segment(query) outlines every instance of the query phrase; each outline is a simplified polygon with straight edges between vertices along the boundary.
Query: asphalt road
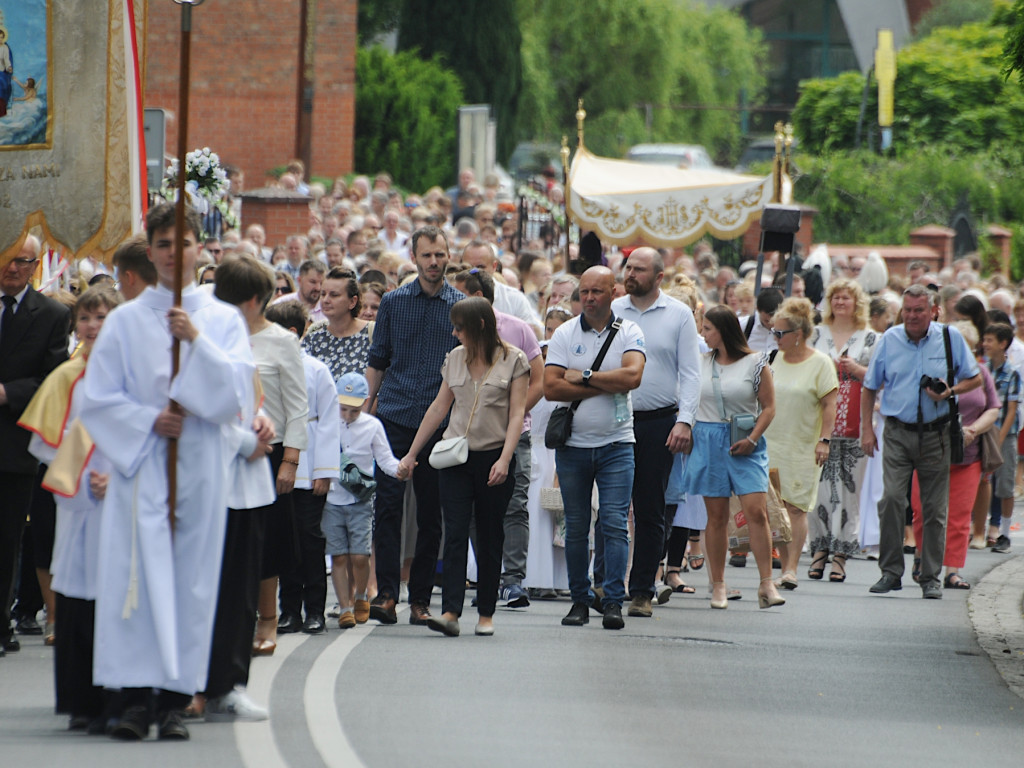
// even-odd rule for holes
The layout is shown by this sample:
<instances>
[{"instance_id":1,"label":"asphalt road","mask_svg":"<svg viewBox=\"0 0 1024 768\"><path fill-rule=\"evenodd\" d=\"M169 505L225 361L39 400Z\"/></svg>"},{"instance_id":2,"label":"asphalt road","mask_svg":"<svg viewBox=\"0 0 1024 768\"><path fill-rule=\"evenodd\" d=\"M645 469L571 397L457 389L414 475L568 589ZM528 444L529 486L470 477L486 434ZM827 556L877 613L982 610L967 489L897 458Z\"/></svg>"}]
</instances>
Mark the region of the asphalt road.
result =
<instances>
[{"instance_id":1,"label":"asphalt road","mask_svg":"<svg viewBox=\"0 0 1024 768\"><path fill-rule=\"evenodd\" d=\"M472 609L467 608L461 638L447 638L407 624L406 611L392 627L366 626L316 637L282 636L276 656L254 660L250 693L271 710L270 722L253 724L193 724L191 742L127 744L66 732L66 719L52 714L52 658L39 638L23 638L23 651L0 660L0 766L216 766L220 768L308 768L416 766L630 765L823 767L913 765L998 768L1024 765L1024 702L1003 677L1024 678L1024 636L1020 611L1024 588L1024 558L971 551L964 575L972 582L1001 565L972 592L946 590L943 601L923 601L915 584L884 597L867 594L879 571L873 561L850 561L846 584L802 581L783 608L757 610L755 568L726 569L730 585L743 588L744 598L723 611L709 610L704 571L687 575L699 594L675 597L650 619L627 619L624 631L603 631L597 616L583 629L559 626L569 601L535 602L525 610L499 610L494 638L474 637ZM1000 657L998 670L986 650Z\"/></svg>"}]
</instances>

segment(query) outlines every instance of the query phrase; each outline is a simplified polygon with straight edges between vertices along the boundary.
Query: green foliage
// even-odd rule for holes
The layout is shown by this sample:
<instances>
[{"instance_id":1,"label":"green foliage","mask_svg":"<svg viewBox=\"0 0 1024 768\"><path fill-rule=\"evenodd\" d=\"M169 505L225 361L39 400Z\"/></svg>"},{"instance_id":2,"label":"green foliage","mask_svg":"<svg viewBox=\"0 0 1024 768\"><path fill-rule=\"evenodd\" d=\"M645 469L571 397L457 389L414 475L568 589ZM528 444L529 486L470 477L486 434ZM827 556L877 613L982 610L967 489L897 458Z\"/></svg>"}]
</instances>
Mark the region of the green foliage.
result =
<instances>
[{"instance_id":1,"label":"green foliage","mask_svg":"<svg viewBox=\"0 0 1024 768\"><path fill-rule=\"evenodd\" d=\"M915 28L914 33L915 39L920 39L926 37L939 27L957 27L970 23L990 21L992 17L997 4L996 0L937 0L931 8L923 14Z\"/></svg>"},{"instance_id":2,"label":"green foliage","mask_svg":"<svg viewBox=\"0 0 1024 768\"><path fill-rule=\"evenodd\" d=\"M401 186L413 189L424 189L451 175L456 142L456 111L463 102L462 86L457 76L443 66L437 58L423 60L413 52L403 52L393 55L378 46L357 51L356 90L355 166L369 172L387 169Z\"/></svg>"},{"instance_id":3,"label":"green foliage","mask_svg":"<svg viewBox=\"0 0 1024 768\"><path fill-rule=\"evenodd\" d=\"M358 45L363 46L370 46L377 37L395 31L398 27L403 0L359 0L357 14L357 29Z\"/></svg>"},{"instance_id":4,"label":"green foliage","mask_svg":"<svg viewBox=\"0 0 1024 768\"><path fill-rule=\"evenodd\" d=\"M889 158L867 151L835 151L819 157L801 155L801 175L795 180L794 197L818 209L814 224L815 241L838 243L895 244L908 243L911 230L930 224L947 224L962 198L966 200L980 240L987 225L998 224L1024 235L1024 222L1020 221L1024 205L1024 181L1017 171L1024 159L1024 153L1017 144L998 144L982 152L956 154L937 146L907 149L899 157ZM1014 276L1024 276L1024 238L1014 235Z\"/></svg>"},{"instance_id":5,"label":"green foliage","mask_svg":"<svg viewBox=\"0 0 1024 768\"><path fill-rule=\"evenodd\" d=\"M748 103L754 103L763 87L766 52L759 33L751 30L736 12L683 0L596 0L569 4L548 0L521 0L524 82L519 136L555 141L563 134L573 135L578 97L583 99L587 114L586 143L595 153L619 157L630 145L644 141L702 143L717 157L734 155L741 138L739 111L722 110L672 109L681 104L736 107L743 93ZM651 105L649 130L645 105Z\"/></svg>"},{"instance_id":6,"label":"green foliage","mask_svg":"<svg viewBox=\"0 0 1024 768\"><path fill-rule=\"evenodd\" d=\"M496 124L498 156L504 159L514 147L520 93L522 85L521 33L514 0L493 0L467 3L450 0L406 0L403 4L398 43L399 50L418 50L424 58L439 55L461 80L467 103L486 103L491 105ZM454 177L454 168L445 177Z\"/></svg>"},{"instance_id":7,"label":"green foliage","mask_svg":"<svg viewBox=\"0 0 1024 768\"><path fill-rule=\"evenodd\" d=\"M995 142L1012 140L1024 133L1024 92L1018 84L1006 82L1002 69L1003 27L972 23L957 29L942 27L926 38L902 49L898 54L895 90L894 150L898 154L908 148L940 143L953 146L958 151L981 151ZM805 151L820 152L836 148L853 148L864 83L863 76L855 72L828 79L805 81L792 119ZM877 130L877 84L872 80L869 85L863 135Z\"/></svg>"}]
</instances>

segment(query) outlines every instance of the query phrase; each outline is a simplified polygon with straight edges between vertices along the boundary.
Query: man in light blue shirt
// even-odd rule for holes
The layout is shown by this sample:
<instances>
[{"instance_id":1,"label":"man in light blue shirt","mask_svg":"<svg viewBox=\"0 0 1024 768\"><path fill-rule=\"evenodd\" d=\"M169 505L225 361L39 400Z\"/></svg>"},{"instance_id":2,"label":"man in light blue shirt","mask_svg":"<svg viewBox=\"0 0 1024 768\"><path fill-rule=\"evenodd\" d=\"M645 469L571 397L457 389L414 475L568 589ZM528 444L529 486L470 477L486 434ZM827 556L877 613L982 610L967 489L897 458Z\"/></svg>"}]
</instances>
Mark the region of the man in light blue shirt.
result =
<instances>
[{"instance_id":1,"label":"man in light blue shirt","mask_svg":"<svg viewBox=\"0 0 1024 768\"><path fill-rule=\"evenodd\" d=\"M700 354L697 331L692 311L685 304L664 294L659 287L664 275L663 257L654 248L642 247L630 252L624 269L626 296L615 299L611 304L615 315L634 322L644 331L646 362L640 387L632 392L634 427L634 474L632 492L635 533L629 584L631 603L628 610L629 616L652 617L652 598L657 595L659 603L666 602L672 590L666 586L654 587L658 565L664 553L665 537L665 493L675 453L688 452L691 445L691 431L700 395Z\"/></svg>"},{"instance_id":2,"label":"man in light blue shirt","mask_svg":"<svg viewBox=\"0 0 1024 768\"><path fill-rule=\"evenodd\" d=\"M961 334L954 327L949 329L954 386L945 381L948 377L943 325L931 321L936 296L920 285L913 285L903 293L902 324L885 331L863 381L861 412L861 443L866 456L873 456L877 441L871 423L878 389L885 388L880 410L885 419L885 449L883 457L883 495L878 507L880 528L879 565L883 576L869 589L873 594L899 590L905 565L902 550L905 507L912 474L917 471L921 494L923 535L917 546L921 559L920 582L924 598L941 599L942 592L939 578L944 552L950 469L949 400L983 384L976 361ZM923 376L936 380L933 388L921 385Z\"/></svg>"}]
</instances>

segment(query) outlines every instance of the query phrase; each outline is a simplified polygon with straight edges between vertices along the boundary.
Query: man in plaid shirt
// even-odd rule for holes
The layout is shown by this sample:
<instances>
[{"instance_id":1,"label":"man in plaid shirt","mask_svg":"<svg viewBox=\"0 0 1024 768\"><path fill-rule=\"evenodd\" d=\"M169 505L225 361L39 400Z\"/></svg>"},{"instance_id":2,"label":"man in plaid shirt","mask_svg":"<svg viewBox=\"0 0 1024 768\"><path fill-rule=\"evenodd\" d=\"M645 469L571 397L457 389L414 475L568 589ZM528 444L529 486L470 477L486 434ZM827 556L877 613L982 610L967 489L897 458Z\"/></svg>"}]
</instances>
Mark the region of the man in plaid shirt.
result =
<instances>
[{"instance_id":1,"label":"man in plaid shirt","mask_svg":"<svg viewBox=\"0 0 1024 768\"><path fill-rule=\"evenodd\" d=\"M385 295L380 302L366 376L371 388L363 409L376 415L383 424L394 455L405 456L427 409L441 386L441 368L447 353L457 345L449 315L451 307L464 296L445 282L445 271L449 258L449 246L444 232L436 226L425 226L412 234L411 247L417 270L417 279ZM410 624L426 625L442 529L437 470L429 465L428 456L447 425L447 418L419 455L412 479L416 498L417 540L409 581ZM403 509L405 484L382 473L378 467L375 518L376 572L378 594L371 603L370 617L385 624L397 623L395 606L399 595Z\"/></svg>"}]
</instances>

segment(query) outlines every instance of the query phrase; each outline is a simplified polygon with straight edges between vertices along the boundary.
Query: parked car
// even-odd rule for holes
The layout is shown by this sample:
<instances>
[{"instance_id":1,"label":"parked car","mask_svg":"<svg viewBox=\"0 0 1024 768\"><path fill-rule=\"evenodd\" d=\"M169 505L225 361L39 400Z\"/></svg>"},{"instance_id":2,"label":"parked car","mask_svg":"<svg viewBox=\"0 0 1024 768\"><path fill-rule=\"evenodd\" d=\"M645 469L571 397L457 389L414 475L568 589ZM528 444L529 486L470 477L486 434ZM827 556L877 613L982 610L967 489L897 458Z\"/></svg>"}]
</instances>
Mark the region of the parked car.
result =
<instances>
[{"instance_id":1,"label":"parked car","mask_svg":"<svg viewBox=\"0 0 1024 768\"><path fill-rule=\"evenodd\" d=\"M657 143L634 145L626 154L626 159L631 161L672 166L687 169L710 170L718 170L706 149L700 145Z\"/></svg>"},{"instance_id":2,"label":"parked car","mask_svg":"<svg viewBox=\"0 0 1024 768\"><path fill-rule=\"evenodd\" d=\"M773 160L775 152L774 138L765 138L752 140L743 151L734 170L741 172L746 172L752 164L769 162ZM798 146L798 140L793 138L792 149L794 153Z\"/></svg>"}]
</instances>

